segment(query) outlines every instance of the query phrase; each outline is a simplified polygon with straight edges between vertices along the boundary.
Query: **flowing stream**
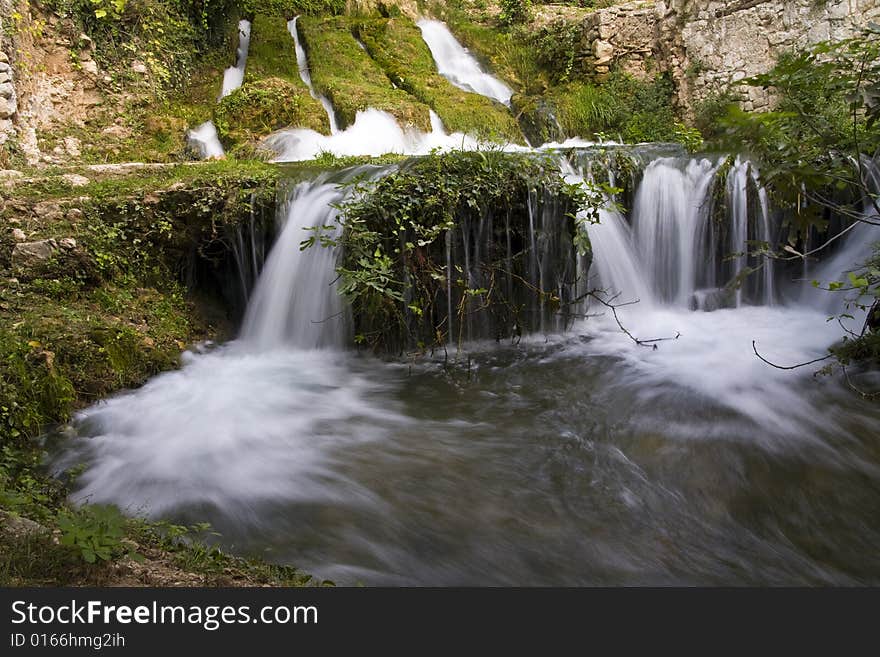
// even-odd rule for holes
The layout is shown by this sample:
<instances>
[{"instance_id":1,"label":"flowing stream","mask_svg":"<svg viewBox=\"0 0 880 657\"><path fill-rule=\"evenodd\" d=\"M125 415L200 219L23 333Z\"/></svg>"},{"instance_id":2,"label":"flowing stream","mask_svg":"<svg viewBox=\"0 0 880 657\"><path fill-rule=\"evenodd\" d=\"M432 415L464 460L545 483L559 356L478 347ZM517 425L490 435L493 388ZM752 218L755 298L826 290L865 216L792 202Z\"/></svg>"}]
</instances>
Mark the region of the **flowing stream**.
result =
<instances>
[{"instance_id":1,"label":"flowing stream","mask_svg":"<svg viewBox=\"0 0 880 657\"><path fill-rule=\"evenodd\" d=\"M567 333L549 325L516 343L469 342L455 367L440 357L410 364L382 361L345 349L350 340L347 313L335 289L334 252L297 248L313 226L331 225L346 194L339 181L358 175L383 176L381 167L359 168L293 185L279 212L279 235L256 284L239 339L219 347L188 352L182 369L157 376L139 390L118 395L80 413L53 460L58 471L83 463L74 499L116 503L130 512L185 522L211 521L226 548L292 564L339 583L434 585L839 584L880 583L880 411L835 376L814 376L814 367L785 372L766 365L752 351L753 340L767 358L788 365L819 357L843 332L828 316L829 297L811 297L797 276L768 268L754 284L725 289L737 262L719 256L777 230L758 190L749 191L752 168L739 160L726 176L730 232L709 234L711 191L719 163L711 158L655 157L646 165L629 216L609 208L589 231L594 253L591 280L625 303L617 314L631 334L658 347L638 345L622 331L608 309L595 303ZM819 269L835 281L856 263L878 228L864 225L850 231ZM568 257L545 244L552 218L533 215L534 275L539 280L549 260ZM589 176L589 170L562 162L563 173L573 181ZM862 383L878 384L876 375L864 374Z\"/></svg>"}]
</instances>

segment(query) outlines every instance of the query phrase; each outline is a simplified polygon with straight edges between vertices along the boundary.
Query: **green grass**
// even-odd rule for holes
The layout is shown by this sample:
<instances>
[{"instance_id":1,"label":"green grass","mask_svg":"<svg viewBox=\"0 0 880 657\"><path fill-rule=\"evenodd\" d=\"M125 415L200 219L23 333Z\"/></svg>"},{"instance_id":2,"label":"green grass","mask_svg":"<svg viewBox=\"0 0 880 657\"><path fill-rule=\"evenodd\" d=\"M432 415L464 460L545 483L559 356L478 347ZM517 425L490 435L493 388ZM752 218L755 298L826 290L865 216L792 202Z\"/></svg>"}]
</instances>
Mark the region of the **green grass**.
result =
<instances>
[{"instance_id":1,"label":"green grass","mask_svg":"<svg viewBox=\"0 0 880 657\"><path fill-rule=\"evenodd\" d=\"M434 109L449 131L469 133L499 141L522 143L522 135L512 115L503 105L483 96L461 90L437 73L436 65L418 27L407 17L398 17L391 19L374 19L359 21L354 24L355 31L366 47L370 55L397 86Z\"/></svg>"},{"instance_id":2,"label":"green grass","mask_svg":"<svg viewBox=\"0 0 880 657\"><path fill-rule=\"evenodd\" d=\"M304 16L297 22L303 44L308 54L312 80L319 93L326 95L334 107L340 125L343 129L354 122L357 112L371 108L387 111L398 119L403 127L413 127L426 131L430 128L429 107L411 96L403 89L395 89L383 71L357 43L351 31L351 20L343 17L329 18L316 18Z\"/></svg>"},{"instance_id":3,"label":"green grass","mask_svg":"<svg viewBox=\"0 0 880 657\"><path fill-rule=\"evenodd\" d=\"M588 82L573 82L551 89L546 98L555 106L558 120L565 133L569 136L593 137L601 133L615 139L620 138L627 143L676 140L678 136L675 115L672 104L672 84L663 78L643 82L623 73L613 73L604 84L595 84Z\"/></svg>"}]
</instances>

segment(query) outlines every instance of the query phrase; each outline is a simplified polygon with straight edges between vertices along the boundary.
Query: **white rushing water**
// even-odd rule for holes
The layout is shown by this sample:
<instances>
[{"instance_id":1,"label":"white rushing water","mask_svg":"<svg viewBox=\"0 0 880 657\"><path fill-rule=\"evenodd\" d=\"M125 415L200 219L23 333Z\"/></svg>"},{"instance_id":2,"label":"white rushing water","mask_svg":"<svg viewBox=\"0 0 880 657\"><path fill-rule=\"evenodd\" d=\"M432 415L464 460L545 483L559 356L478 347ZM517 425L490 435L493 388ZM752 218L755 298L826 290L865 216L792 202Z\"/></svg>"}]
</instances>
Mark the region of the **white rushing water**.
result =
<instances>
[{"instance_id":1,"label":"white rushing water","mask_svg":"<svg viewBox=\"0 0 880 657\"><path fill-rule=\"evenodd\" d=\"M212 121L208 121L187 132L187 139L189 143L196 151L201 159L211 159L222 158L225 154L215 126Z\"/></svg>"},{"instance_id":2,"label":"white rushing water","mask_svg":"<svg viewBox=\"0 0 880 657\"><path fill-rule=\"evenodd\" d=\"M298 16L288 22L288 29L295 42L295 49L298 69L300 77L309 90L311 96L319 101L322 105L328 117L331 133L332 134L338 133L339 129L334 109L326 96L317 93L312 82L306 54L304 49L300 42L297 24Z\"/></svg>"},{"instance_id":3,"label":"white rushing water","mask_svg":"<svg viewBox=\"0 0 880 657\"><path fill-rule=\"evenodd\" d=\"M312 181L299 183L281 210L283 221L280 234L258 281L249 303L242 331L242 340L260 350L289 346L307 349L322 347L344 348L347 340L345 308L336 287L335 265L337 254L333 248L318 248L301 249L301 243L314 234L310 229L336 225L336 204L344 199L345 190L322 179Z\"/></svg>"},{"instance_id":4,"label":"white rushing water","mask_svg":"<svg viewBox=\"0 0 880 657\"><path fill-rule=\"evenodd\" d=\"M264 147L278 154L274 161L281 162L300 161L312 159L324 153L331 153L337 156L349 156L366 155L377 156L391 153L413 155L425 155L434 150L473 149L479 146L477 140L461 133L447 134L438 119L432 119L434 131L427 133L414 129L403 129L391 114L380 110L370 109L357 113L355 122L344 130L329 136L304 128L282 130L271 135L264 141Z\"/></svg>"},{"instance_id":5,"label":"white rushing water","mask_svg":"<svg viewBox=\"0 0 880 657\"><path fill-rule=\"evenodd\" d=\"M239 23L239 42L236 53L236 63L225 70L220 99L230 94L243 84L250 41L251 23L242 19ZM197 153L201 159L215 159L224 157L225 153L217 132L216 127L212 121L208 121L187 132L187 140L190 145Z\"/></svg>"},{"instance_id":6,"label":"white rushing water","mask_svg":"<svg viewBox=\"0 0 880 657\"><path fill-rule=\"evenodd\" d=\"M512 91L505 83L483 70L477 61L455 38L444 23L436 20L421 19L417 23L422 33L423 38L430 50L440 74L456 86L464 90L491 98L506 105L510 104Z\"/></svg>"},{"instance_id":7,"label":"white rushing water","mask_svg":"<svg viewBox=\"0 0 880 657\"><path fill-rule=\"evenodd\" d=\"M220 98L225 97L243 85L251 35L251 23L247 20L241 20L238 27L239 41L236 53L236 59L235 64L225 70Z\"/></svg>"}]
</instances>

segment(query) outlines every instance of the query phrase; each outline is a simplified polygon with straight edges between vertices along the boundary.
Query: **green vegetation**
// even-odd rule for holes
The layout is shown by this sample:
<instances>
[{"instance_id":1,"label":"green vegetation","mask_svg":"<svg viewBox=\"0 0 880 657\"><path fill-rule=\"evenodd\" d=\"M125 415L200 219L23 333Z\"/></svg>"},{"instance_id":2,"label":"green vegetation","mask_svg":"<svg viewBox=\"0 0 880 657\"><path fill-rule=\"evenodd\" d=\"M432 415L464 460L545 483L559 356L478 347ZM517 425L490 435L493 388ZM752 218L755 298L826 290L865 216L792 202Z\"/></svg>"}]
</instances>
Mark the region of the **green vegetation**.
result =
<instances>
[{"instance_id":1,"label":"green vegetation","mask_svg":"<svg viewBox=\"0 0 880 657\"><path fill-rule=\"evenodd\" d=\"M371 108L387 111L396 117L403 126L410 126L426 131L430 129L429 107L417 101L403 90L394 88L382 70L358 44L351 31L350 20L345 18L329 18L317 19L303 16L298 23L302 42L308 53L312 80L319 93L326 95L333 105L341 128L347 127L354 122L357 112Z\"/></svg>"},{"instance_id":2,"label":"green vegetation","mask_svg":"<svg viewBox=\"0 0 880 657\"><path fill-rule=\"evenodd\" d=\"M223 99L215 112L215 123L220 137L227 146L245 145L280 129L290 127L304 127L329 135L329 123L325 112L316 110L315 104L321 105L301 88L278 78L270 78L245 85Z\"/></svg>"},{"instance_id":3,"label":"green vegetation","mask_svg":"<svg viewBox=\"0 0 880 657\"><path fill-rule=\"evenodd\" d=\"M531 0L500 0L499 4L501 9L499 16L499 22L503 25L509 25L527 23L531 18Z\"/></svg>"},{"instance_id":4,"label":"green vegetation","mask_svg":"<svg viewBox=\"0 0 880 657\"><path fill-rule=\"evenodd\" d=\"M612 73L605 84L594 84L586 82L574 82L552 89L549 94L557 110L557 117L566 134L587 137L603 134L613 138L621 137L627 143L654 141L675 141L678 136L675 113L672 104L672 83L663 76L651 81L640 81L624 73Z\"/></svg>"},{"instance_id":5,"label":"green vegetation","mask_svg":"<svg viewBox=\"0 0 880 657\"><path fill-rule=\"evenodd\" d=\"M447 130L473 134L498 141L522 142L521 133L515 121L506 107L483 96L459 89L437 73L437 68L417 26L409 18L400 17L391 19L373 19L354 22L354 31L364 44L369 54L379 65L393 83L436 111Z\"/></svg>"}]
</instances>

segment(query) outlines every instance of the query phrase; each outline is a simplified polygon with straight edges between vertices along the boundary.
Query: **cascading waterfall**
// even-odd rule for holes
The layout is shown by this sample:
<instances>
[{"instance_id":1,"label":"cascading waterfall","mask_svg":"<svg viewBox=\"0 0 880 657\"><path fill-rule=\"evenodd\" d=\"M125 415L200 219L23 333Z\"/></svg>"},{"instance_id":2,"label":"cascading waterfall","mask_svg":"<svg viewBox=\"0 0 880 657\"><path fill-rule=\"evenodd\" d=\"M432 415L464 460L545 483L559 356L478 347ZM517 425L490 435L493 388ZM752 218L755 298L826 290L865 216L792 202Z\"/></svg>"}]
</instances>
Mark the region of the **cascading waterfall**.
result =
<instances>
[{"instance_id":1,"label":"cascading waterfall","mask_svg":"<svg viewBox=\"0 0 880 657\"><path fill-rule=\"evenodd\" d=\"M438 72L456 86L466 91L486 96L508 106L513 92L507 85L482 69L477 61L455 38L444 23L435 20L421 19L417 24L438 68Z\"/></svg>"},{"instance_id":2,"label":"cascading waterfall","mask_svg":"<svg viewBox=\"0 0 880 657\"><path fill-rule=\"evenodd\" d=\"M632 221L636 246L645 269L645 279L652 282L655 296L660 302L688 306L692 301L697 290L698 274L713 264L711 252L716 245L699 242L700 233L709 220L709 204L708 193L717 168L708 160L690 160L683 170L679 161L663 158L651 163L646 169L635 199Z\"/></svg>"},{"instance_id":3,"label":"cascading waterfall","mask_svg":"<svg viewBox=\"0 0 880 657\"><path fill-rule=\"evenodd\" d=\"M380 176L386 168L360 168L292 185L278 212L280 231L254 289L240 338L226 346L187 353L182 369L158 376L136 391L116 396L78 414L70 431L88 439L66 439L54 464L59 471L85 462L73 499L118 504L128 511L188 523L208 520L235 550L264 554L342 583L393 584L854 584L880 581L876 438L880 425L875 404L859 399L832 377L778 371L755 358L751 344L786 365L820 357L841 333L817 298L796 308L777 302L783 268L762 267L738 296L724 291L744 267L758 268L759 258L737 255L750 243L773 240L777 228L753 167L741 159L726 170L710 159L669 158L666 152L645 165L628 214L610 203L587 229L593 253L589 276L573 252L565 211L539 189L529 193L517 225L509 212L462 219L438 246L434 261L446 263L446 298L437 301L452 317L461 300L459 277L471 288L514 286L514 262L520 257L522 281L556 295L563 306L589 289L604 289L618 313L592 306L572 333L468 344L467 372L449 365L443 354L410 364L388 363L341 350L350 341L348 317L335 289L335 250L298 248L312 228L335 225L344 182L357 175ZM838 280L867 254L879 228L859 223L841 239L836 254L814 270L822 280ZM531 331L552 331L571 326L533 295L517 301ZM480 314L478 294L462 326L451 324L449 334L467 338L493 337L492 317ZM571 183L591 178L589 166L562 161L562 172ZM480 262L505 263L508 274L489 283ZM666 341L638 345L631 337Z\"/></svg>"},{"instance_id":4,"label":"cascading waterfall","mask_svg":"<svg viewBox=\"0 0 880 657\"><path fill-rule=\"evenodd\" d=\"M306 53L301 43L298 32L297 23L299 16L288 22L288 29L295 43L295 49L298 69L300 77L308 89L311 96L319 101L327 114L331 132L331 134L335 134L339 132L339 128L334 109L326 96L317 93L312 82Z\"/></svg>"},{"instance_id":5,"label":"cascading waterfall","mask_svg":"<svg viewBox=\"0 0 880 657\"><path fill-rule=\"evenodd\" d=\"M242 340L260 350L289 346L307 349L322 347L343 348L347 341L345 308L336 288L335 264L337 255L334 248L318 248L301 249L300 244L309 237L311 229L336 225L336 204L343 200L346 192L337 183L328 181L325 176L312 181L299 183L281 209L283 220L280 235L266 263L248 306L242 332Z\"/></svg>"},{"instance_id":6,"label":"cascading waterfall","mask_svg":"<svg viewBox=\"0 0 880 657\"><path fill-rule=\"evenodd\" d=\"M250 42L251 32L251 23L247 20L241 20L238 27L239 41L236 53L236 59L235 64L225 70L220 98L225 97L237 89L243 84Z\"/></svg>"},{"instance_id":7,"label":"cascading waterfall","mask_svg":"<svg viewBox=\"0 0 880 657\"><path fill-rule=\"evenodd\" d=\"M241 86L244 80L251 33L251 23L247 20L241 20L238 27L239 41L236 53L236 63L225 70L220 97L220 100L230 94ZM201 159L211 159L222 158L225 154L213 121L208 121L187 132L187 140L197 153Z\"/></svg>"},{"instance_id":8,"label":"cascading waterfall","mask_svg":"<svg viewBox=\"0 0 880 657\"><path fill-rule=\"evenodd\" d=\"M413 155L425 155L434 150L450 150L458 148L475 149L479 144L474 138L460 133L446 134L438 118L432 117L433 132L425 133L417 130L401 128L392 115L381 110L369 109L357 113L355 122L344 130L329 136L321 134L313 130L300 128L282 130L271 135L264 141L264 147L276 153L275 162L289 162L313 159L323 153L331 153L337 156L372 155L377 156L391 153Z\"/></svg>"},{"instance_id":9,"label":"cascading waterfall","mask_svg":"<svg viewBox=\"0 0 880 657\"><path fill-rule=\"evenodd\" d=\"M594 245L596 273L603 289L628 301L637 299L644 305L665 305L704 310L740 305L745 302L771 306L775 301L775 269L771 259L747 256L754 243L771 243L775 236L766 193L760 186L753 164L738 158L724 180L726 217L717 224L712 212L715 201L712 197L721 163L702 158L659 157L645 166L628 221L613 207L604 208L599 224L587 230ZM577 178L581 179L589 173L583 169Z\"/></svg>"}]
</instances>

